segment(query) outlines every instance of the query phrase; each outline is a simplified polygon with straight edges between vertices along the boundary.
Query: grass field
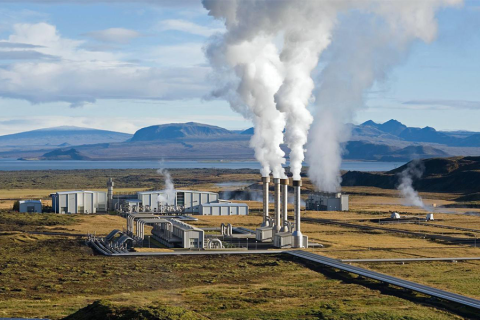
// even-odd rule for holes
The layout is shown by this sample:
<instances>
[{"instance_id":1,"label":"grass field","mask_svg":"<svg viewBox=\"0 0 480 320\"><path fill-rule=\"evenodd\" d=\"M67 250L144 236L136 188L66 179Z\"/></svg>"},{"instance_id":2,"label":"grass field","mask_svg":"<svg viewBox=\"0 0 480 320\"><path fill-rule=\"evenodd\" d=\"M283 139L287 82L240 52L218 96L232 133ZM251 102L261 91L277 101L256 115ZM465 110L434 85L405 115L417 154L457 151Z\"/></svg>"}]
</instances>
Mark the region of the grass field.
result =
<instances>
[{"instance_id":1,"label":"grass field","mask_svg":"<svg viewBox=\"0 0 480 320\"><path fill-rule=\"evenodd\" d=\"M3 183L0 193L0 222L0 317L42 317L60 319L98 300L107 300L117 307L147 308L158 303L164 306L179 306L197 315L215 319L455 319L460 317L442 309L429 307L430 301L421 296L393 292L384 287L339 275L326 269L314 270L288 258L280 256L237 256L138 258L121 259L95 256L80 238L26 233L48 231L74 234L92 232L102 236L114 229L125 228L125 219L114 215L66 215L9 213L7 199L30 198L46 198L52 191L72 189L64 183L63 178L75 179L77 189L104 189L107 176L115 176L116 193L161 188L164 179L153 170L117 170L101 173L98 169L79 172L36 172L29 185L27 176L0 176ZM368 231L340 226L302 222L302 230L312 241L324 244L325 248L308 250L327 256L340 259L480 256L480 248L429 240L380 230ZM479 212L476 208L448 208L452 213L435 213L436 220L429 225L398 224L392 225L378 225L378 219L390 217L390 211L398 211L404 216L425 216L426 210L403 206L396 190L351 187L344 190L350 193L350 212L304 212L303 216L343 221L361 225L470 238L480 235L473 232L438 228L431 224L440 224L480 230L480 217L460 214L466 211ZM363 267L480 299L480 261L465 262L420 262L404 264L386 263L357 264ZM223 188L217 182L256 181L259 175L247 170L200 170L194 174L185 170L171 171L179 186L191 189L218 191ZM219 227L222 222L254 229L261 223L261 203L251 201L251 216L201 217L194 225L206 227ZM429 204L452 205L458 194L421 194Z\"/></svg>"},{"instance_id":2,"label":"grass field","mask_svg":"<svg viewBox=\"0 0 480 320\"><path fill-rule=\"evenodd\" d=\"M358 284L334 278L315 272L296 263L277 256L248 256L182 257L116 259L95 255L79 240L74 238L52 237L12 232L0 234L0 254L2 258L0 281L0 317L43 317L59 319L99 299L112 301L116 305L137 307L159 302L172 306L180 306L213 319L326 319L459 319L451 313L382 293Z\"/></svg>"}]
</instances>

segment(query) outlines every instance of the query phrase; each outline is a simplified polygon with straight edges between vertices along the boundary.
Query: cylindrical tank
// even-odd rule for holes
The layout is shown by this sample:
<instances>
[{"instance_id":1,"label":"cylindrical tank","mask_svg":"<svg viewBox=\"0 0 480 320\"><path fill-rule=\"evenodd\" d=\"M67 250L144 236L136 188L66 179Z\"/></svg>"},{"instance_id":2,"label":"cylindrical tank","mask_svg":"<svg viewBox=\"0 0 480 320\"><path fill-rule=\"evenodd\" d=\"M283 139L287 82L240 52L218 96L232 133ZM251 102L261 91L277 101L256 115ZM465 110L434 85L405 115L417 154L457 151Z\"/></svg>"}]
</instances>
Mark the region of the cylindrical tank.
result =
<instances>
[{"instance_id":1,"label":"cylindrical tank","mask_svg":"<svg viewBox=\"0 0 480 320\"><path fill-rule=\"evenodd\" d=\"M263 220L262 227L269 226L269 189L270 177L266 176L268 177L262 177L263 187Z\"/></svg>"},{"instance_id":2,"label":"cylindrical tank","mask_svg":"<svg viewBox=\"0 0 480 320\"><path fill-rule=\"evenodd\" d=\"M303 242L303 235L301 232L301 218L300 214L301 212L300 208L301 202L301 188L302 184L301 180L293 180L294 194L294 204L295 230L292 235L293 235L294 244L293 245L294 248L302 248L304 247Z\"/></svg>"},{"instance_id":3,"label":"cylindrical tank","mask_svg":"<svg viewBox=\"0 0 480 320\"><path fill-rule=\"evenodd\" d=\"M282 179L280 180L281 188L281 205L282 223L281 232L289 232L288 223L287 225L288 219L288 188L289 180L287 177L286 179Z\"/></svg>"}]
</instances>

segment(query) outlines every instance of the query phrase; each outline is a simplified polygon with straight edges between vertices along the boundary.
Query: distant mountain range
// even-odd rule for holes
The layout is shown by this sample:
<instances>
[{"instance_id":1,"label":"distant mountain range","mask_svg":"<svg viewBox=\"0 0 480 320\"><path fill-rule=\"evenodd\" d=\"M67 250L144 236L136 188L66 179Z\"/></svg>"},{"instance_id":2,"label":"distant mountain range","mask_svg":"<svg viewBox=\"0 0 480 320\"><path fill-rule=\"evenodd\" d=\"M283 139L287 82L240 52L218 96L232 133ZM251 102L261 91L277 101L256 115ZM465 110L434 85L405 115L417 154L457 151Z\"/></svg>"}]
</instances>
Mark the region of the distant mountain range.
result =
<instances>
[{"instance_id":1,"label":"distant mountain range","mask_svg":"<svg viewBox=\"0 0 480 320\"><path fill-rule=\"evenodd\" d=\"M133 135L110 131L71 127L62 127L38 130L4 136L0 136L0 157L56 160L60 159L123 160L174 160L247 160L254 159L254 152L249 146L250 137L254 134L254 129L231 131L220 127L190 122L188 123L176 123L152 126L140 129ZM370 121L357 125L351 125L352 133L351 141L346 144L344 158L354 160L389 161L407 161L416 158L446 157L456 155L472 156L480 154L480 133L463 131L449 132L437 131L431 127L419 128L408 127L394 119L381 124ZM288 155L287 146L282 147Z\"/></svg>"},{"instance_id":2,"label":"distant mountain range","mask_svg":"<svg viewBox=\"0 0 480 320\"><path fill-rule=\"evenodd\" d=\"M94 144L100 143L123 142L131 138L131 134L102 130L93 129L70 126L63 126L58 127L29 131L15 134L0 136L0 147L13 147L13 148L34 146L35 147L43 146L50 147L64 147L73 145Z\"/></svg>"},{"instance_id":3,"label":"distant mountain range","mask_svg":"<svg viewBox=\"0 0 480 320\"><path fill-rule=\"evenodd\" d=\"M401 123L393 119L382 124L376 123L370 120L358 126L353 126L353 136L361 140L367 137L371 138L374 137L385 140L386 139L398 140L402 141L424 143L432 143L455 147L480 147L480 133L463 131L459 132L446 132L438 131L431 127L418 128L414 127L408 127Z\"/></svg>"}]
</instances>

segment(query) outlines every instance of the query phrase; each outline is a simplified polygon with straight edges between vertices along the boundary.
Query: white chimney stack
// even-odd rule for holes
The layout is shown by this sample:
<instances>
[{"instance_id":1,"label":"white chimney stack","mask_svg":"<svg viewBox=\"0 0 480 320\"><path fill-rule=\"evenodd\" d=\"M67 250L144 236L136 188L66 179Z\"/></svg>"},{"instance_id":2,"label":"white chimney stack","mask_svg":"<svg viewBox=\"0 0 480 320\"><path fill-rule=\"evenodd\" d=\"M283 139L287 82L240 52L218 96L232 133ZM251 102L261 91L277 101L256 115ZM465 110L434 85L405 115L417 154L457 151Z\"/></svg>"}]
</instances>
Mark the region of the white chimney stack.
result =
<instances>
[{"instance_id":1,"label":"white chimney stack","mask_svg":"<svg viewBox=\"0 0 480 320\"><path fill-rule=\"evenodd\" d=\"M268 177L262 177L263 187L263 220L262 227L269 226L269 189L270 177L266 176Z\"/></svg>"},{"instance_id":2,"label":"white chimney stack","mask_svg":"<svg viewBox=\"0 0 480 320\"><path fill-rule=\"evenodd\" d=\"M289 232L288 225L287 226L288 218L288 190L289 180L287 177L286 179L282 179L280 180L281 186L281 207L282 221L282 225L281 232Z\"/></svg>"},{"instance_id":3,"label":"white chimney stack","mask_svg":"<svg viewBox=\"0 0 480 320\"><path fill-rule=\"evenodd\" d=\"M273 179L274 185L274 197L275 217L274 232L278 233L279 231L280 233L281 226L281 222L280 209L281 211L280 204L280 178L275 178Z\"/></svg>"},{"instance_id":4,"label":"white chimney stack","mask_svg":"<svg viewBox=\"0 0 480 320\"><path fill-rule=\"evenodd\" d=\"M301 202L301 188L302 184L301 180L293 180L294 194L294 207L295 217L295 230L292 235L293 235L294 244L293 245L294 248L302 248L306 246L303 243L303 236L301 232L301 218L300 214L301 212L300 208Z\"/></svg>"}]
</instances>

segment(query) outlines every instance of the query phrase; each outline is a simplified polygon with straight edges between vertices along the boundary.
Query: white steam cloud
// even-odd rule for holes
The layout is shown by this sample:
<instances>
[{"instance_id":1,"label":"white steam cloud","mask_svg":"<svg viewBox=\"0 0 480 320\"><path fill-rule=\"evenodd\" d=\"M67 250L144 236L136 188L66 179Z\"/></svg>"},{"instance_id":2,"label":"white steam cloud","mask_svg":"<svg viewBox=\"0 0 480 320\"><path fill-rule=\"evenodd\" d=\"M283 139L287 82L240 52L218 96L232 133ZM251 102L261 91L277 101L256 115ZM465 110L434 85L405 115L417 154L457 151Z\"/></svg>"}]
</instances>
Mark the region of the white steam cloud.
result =
<instances>
[{"instance_id":1,"label":"white steam cloud","mask_svg":"<svg viewBox=\"0 0 480 320\"><path fill-rule=\"evenodd\" d=\"M374 85L386 80L389 72L406 58L412 43L417 40L431 42L435 37L437 30L435 14L438 9L444 6L460 4L462 0L401 1L372 0L366 1L344 0L307 0L303 1L285 0L204 0L203 4L211 16L224 21L227 32L213 37L206 50L207 56L215 71L215 79L219 85L213 96L227 98L232 108L254 122L255 134L251 142L257 158L263 166L262 174L267 175L271 170L276 177L284 174L281 165L284 161L280 143L286 142L290 150L290 164L294 179L299 179L307 141L308 150L309 176L319 190L334 192L340 189L340 167L344 143L348 141L350 133L346 124L352 120L356 110L364 105L364 94ZM315 68L319 69L314 107L314 119L307 108L315 85L311 75ZM285 126L285 141L282 132Z\"/></svg>"},{"instance_id":2,"label":"white steam cloud","mask_svg":"<svg viewBox=\"0 0 480 320\"><path fill-rule=\"evenodd\" d=\"M164 179L165 188L162 193L158 195L157 202L159 202L165 204L173 205L174 204L175 194L175 190L173 180L169 171L163 168L158 170L157 169L157 173L163 176L164 176L165 180Z\"/></svg>"},{"instance_id":3,"label":"white steam cloud","mask_svg":"<svg viewBox=\"0 0 480 320\"><path fill-rule=\"evenodd\" d=\"M408 164L407 168L399 174L399 179L400 183L397 188L400 192L405 201L405 205L410 206L416 206L425 209L429 210L430 209L426 206L416 190L414 189L413 184L414 179L419 179L423 175L424 169L423 163L414 160Z\"/></svg>"}]
</instances>

